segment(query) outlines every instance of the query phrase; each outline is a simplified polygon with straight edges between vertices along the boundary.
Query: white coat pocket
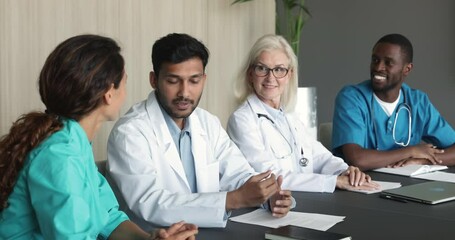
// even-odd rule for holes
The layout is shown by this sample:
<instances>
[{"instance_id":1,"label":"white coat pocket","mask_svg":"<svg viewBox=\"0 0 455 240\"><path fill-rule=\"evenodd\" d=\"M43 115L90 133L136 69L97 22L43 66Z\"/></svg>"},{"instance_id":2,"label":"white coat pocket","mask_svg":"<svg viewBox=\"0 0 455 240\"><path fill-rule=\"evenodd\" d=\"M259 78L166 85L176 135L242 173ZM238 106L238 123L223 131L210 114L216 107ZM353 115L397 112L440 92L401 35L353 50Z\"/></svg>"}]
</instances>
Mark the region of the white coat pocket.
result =
<instances>
[{"instance_id":1,"label":"white coat pocket","mask_svg":"<svg viewBox=\"0 0 455 240\"><path fill-rule=\"evenodd\" d=\"M220 190L219 183L219 162L214 162L204 166L200 166L198 170L197 176L197 180L198 192L202 193L203 192L217 192Z\"/></svg>"}]
</instances>

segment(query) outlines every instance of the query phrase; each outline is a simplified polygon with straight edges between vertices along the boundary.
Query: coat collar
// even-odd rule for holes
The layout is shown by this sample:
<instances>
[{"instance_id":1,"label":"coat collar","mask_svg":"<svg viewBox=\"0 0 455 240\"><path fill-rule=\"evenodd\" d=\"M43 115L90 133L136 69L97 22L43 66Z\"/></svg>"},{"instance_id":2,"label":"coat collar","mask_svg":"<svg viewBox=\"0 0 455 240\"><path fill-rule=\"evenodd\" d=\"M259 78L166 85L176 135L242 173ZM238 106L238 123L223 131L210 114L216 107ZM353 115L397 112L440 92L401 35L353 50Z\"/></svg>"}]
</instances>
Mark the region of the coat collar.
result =
<instances>
[{"instance_id":1,"label":"coat collar","mask_svg":"<svg viewBox=\"0 0 455 240\"><path fill-rule=\"evenodd\" d=\"M257 114L262 114L268 116L270 116L269 115L267 111L264 107L262 101L255 95L257 94L250 94L247 99L247 101L253 112Z\"/></svg>"},{"instance_id":2,"label":"coat collar","mask_svg":"<svg viewBox=\"0 0 455 240\"><path fill-rule=\"evenodd\" d=\"M158 101L157 102L155 91L152 91L149 95L146 102L146 110L150 125L155 135L155 137L160 148L164 150L165 159L169 162L169 164L181 179L187 186L189 191L191 192L178 151L175 145L160 108ZM208 147L208 143L206 143L206 136L207 134L202 127L200 120L197 115L195 110L189 117L192 141L192 151L195 163L195 168L198 190L200 190L198 178L199 174L198 169L207 164L206 148Z\"/></svg>"},{"instance_id":3,"label":"coat collar","mask_svg":"<svg viewBox=\"0 0 455 240\"><path fill-rule=\"evenodd\" d=\"M262 101L255 95L257 94L250 94L250 95L247 99L247 101L252 110L257 116L261 114L268 116L268 118L273 119L275 118L271 116L270 115L265 108ZM296 141L299 145L301 141L301 137L297 133L299 132L298 127L299 126L290 115L291 114L285 114L285 116L288 122L291 132L296 140ZM259 120L259 116L257 119Z\"/></svg>"}]
</instances>

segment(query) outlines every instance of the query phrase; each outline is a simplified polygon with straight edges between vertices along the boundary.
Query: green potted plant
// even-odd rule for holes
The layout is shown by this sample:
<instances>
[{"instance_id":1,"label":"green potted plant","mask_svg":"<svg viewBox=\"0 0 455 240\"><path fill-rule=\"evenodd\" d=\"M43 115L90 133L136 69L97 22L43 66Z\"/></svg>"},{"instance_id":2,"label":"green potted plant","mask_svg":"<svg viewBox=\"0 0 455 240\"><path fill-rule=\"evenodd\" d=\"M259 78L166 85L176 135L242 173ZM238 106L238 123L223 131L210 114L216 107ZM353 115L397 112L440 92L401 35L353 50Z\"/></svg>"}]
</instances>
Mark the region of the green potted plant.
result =
<instances>
[{"instance_id":1,"label":"green potted plant","mask_svg":"<svg viewBox=\"0 0 455 240\"><path fill-rule=\"evenodd\" d=\"M309 11L304 4L306 0L276 0L276 2L281 1L284 11L283 15L282 15L284 19L281 19L279 14L276 14L276 24L275 28L276 30L276 34L281 35L288 41L297 56L299 55L299 46L302 30L305 23L307 19L311 16ZM248 2L254 0L235 0L232 4ZM285 27L279 27L283 25Z\"/></svg>"}]
</instances>

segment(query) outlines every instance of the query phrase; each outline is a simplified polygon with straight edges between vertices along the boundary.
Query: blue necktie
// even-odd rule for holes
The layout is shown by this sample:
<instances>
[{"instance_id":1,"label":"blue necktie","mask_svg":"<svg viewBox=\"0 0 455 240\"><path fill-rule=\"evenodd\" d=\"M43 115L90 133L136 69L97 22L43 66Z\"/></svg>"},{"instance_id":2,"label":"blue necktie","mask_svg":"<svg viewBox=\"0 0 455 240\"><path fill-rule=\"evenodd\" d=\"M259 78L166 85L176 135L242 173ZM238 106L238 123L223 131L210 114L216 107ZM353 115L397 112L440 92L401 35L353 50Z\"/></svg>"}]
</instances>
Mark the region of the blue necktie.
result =
<instances>
[{"instance_id":1,"label":"blue necktie","mask_svg":"<svg viewBox=\"0 0 455 240\"><path fill-rule=\"evenodd\" d=\"M197 192L197 188L195 172L194 159L191 149L191 138L188 131L182 131L180 135L179 142L179 151L180 156L189 185L192 192L192 193L196 193Z\"/></svg>"}]
</instances>

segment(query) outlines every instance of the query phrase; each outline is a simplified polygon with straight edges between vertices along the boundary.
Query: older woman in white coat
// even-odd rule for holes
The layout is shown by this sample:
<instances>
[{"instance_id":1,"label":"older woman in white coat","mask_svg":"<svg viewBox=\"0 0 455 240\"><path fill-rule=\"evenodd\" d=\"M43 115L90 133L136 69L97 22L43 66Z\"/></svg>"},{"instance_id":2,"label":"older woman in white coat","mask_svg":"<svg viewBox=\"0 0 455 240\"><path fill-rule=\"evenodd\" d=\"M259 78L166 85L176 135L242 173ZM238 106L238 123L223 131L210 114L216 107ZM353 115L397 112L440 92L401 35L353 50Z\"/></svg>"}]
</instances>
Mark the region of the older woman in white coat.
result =
<instances>
[{"instance_id":1,"label":"older woman in white coat","mask_svg":"<svg viewBox=\"0 0 455 240\"><path fill-rule=\"evenodd\" d=\"M275 174L284 176L282 187L294 191L333 192L336 187L342 189L373 189L378 188L377 184L371 181L371 178L356 167L349 166L340 158L336 157L319 142L308 136L302 123L293 113L297 89L298 72L296 55L283 37L275 35L266 35L257 40L251 49L247 61L239 75L238 81L236 85L236 95L241 104L237 110L231 115L228 122L227 131L232 140L236 143L255 170L261 172L272 168Z\"/></svg>"}]
</instances>

